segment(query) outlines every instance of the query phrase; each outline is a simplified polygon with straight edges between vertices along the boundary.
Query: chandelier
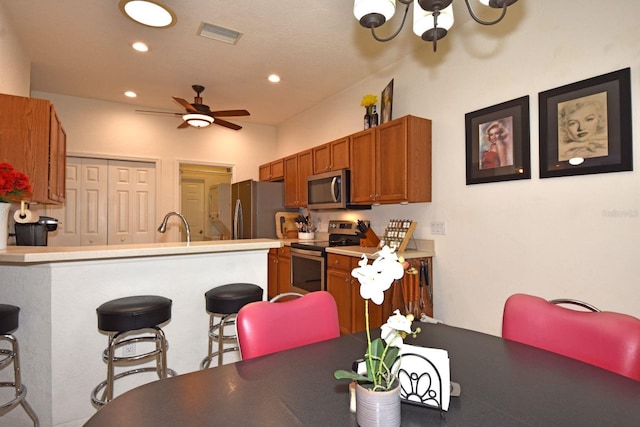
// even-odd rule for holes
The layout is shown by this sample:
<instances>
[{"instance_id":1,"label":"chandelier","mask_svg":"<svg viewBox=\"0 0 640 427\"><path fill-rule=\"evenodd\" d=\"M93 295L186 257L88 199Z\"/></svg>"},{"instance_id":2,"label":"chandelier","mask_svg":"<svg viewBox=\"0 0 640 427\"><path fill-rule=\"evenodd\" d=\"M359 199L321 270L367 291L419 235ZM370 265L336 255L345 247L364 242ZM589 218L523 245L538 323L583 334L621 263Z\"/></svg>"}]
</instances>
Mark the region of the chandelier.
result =
<instances>
[{"instance_id":1,"label":"chandelier","mask_svg":"<svg viewBox=\"0 0 640 427\"><path fill-rule=\"evenodd\" d=\"M371 28L372 35L377 41L384 42L390 41L398 35L404 26L410 4L414 3L413 29L414 33L425 41L432 42L434 53L437 49L437 40L445 37L454 22L452 0L397 0L405 6L403 17L399 28L389 37L379 37L375 32L375 28L382 26L386 21L392 18L395 12L396 0L356 0L354 4L354 14L362 26L366 28ZM475 14L468 0L464 0L471 16L475 21L483 25L493 25L501 21L506 14L507 8L518 0L479 0L483 5L502 10L500 16L491 21L482 20Z\"/></svg>"}]
</instances>

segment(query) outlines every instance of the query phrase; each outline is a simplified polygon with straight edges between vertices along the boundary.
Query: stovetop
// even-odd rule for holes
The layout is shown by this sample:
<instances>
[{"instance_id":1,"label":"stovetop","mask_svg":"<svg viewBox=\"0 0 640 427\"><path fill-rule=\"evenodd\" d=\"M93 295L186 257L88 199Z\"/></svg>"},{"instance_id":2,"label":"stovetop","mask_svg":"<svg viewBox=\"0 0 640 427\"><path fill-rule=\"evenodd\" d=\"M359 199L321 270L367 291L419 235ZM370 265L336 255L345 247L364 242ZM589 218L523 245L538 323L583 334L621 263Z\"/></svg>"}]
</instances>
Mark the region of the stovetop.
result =
<instances>
[{"instance_id":1,"label":"stovetop","mask_svg":"<svg viewBox=\"0 0 640 427\"><path fill-rule=\"evenodd\" d=\"M297 248L320 251L324 252L324 249L328 247L347 246L355 246L360 244L360 236L358 231L354 222L338 220L331 220L328 229L330 233L327 241L299 242L295 242L291 244L291 248Z\"/></svg>"}]
</instances>

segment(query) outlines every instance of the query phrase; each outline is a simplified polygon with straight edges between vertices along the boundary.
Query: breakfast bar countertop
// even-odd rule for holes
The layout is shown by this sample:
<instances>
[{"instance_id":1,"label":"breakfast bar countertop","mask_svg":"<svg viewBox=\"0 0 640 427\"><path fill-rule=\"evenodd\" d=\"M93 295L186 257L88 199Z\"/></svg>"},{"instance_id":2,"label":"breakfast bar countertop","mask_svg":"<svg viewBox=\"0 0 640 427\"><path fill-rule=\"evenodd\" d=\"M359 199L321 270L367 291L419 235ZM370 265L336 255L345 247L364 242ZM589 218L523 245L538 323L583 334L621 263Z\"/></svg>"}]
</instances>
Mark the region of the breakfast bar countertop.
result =
<instances>
[{"instance_id":1,"label":"breakfast bar countertop","mask_svg":"<svg viewBox=\"0 0 640 427\"><path fill-rule=\"evenodd\" d=\"M402 252L397 252L398 256L403 256L405 259L435 257L434 243L433 240L421 240L417 242L417 249L408 249ZM339 246L337 247L330 247L326 248L326 252L341 255L345 255L355 257L361 257L363 254L370 258L380 249L376 247L348 246Z\"/></svg>"},{"instance_id":2,"label":"breakfast bar countertop","mask_svg":"<svg viewBox=\"0 0 640 427\"><path fill-rule=\"evenodd\" d=\"M212 253L242 251L248 251L281 247L283 242L273 239L243 239L237 240L202 241L188 243L183 242L153 243L94 246L8 246L6 250L0 251L0 264L23 264L88 260L143 257Z\"/></svg>"}]
</instances>

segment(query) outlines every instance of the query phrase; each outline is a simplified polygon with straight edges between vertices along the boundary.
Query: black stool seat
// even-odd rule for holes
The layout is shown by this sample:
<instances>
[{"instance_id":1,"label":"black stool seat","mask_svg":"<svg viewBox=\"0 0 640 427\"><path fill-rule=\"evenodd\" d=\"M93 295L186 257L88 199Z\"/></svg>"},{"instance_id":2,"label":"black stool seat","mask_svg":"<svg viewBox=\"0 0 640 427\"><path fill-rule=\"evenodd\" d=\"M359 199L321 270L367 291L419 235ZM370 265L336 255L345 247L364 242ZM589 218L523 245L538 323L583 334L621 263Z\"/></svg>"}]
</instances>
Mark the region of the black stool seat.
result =
<instances>
[{"instance_id":1,"label":"black stool seat","mask_svg":"<svg viewBox=\"0 0 640 427\"><path fill-rule=\"evenodd\" d=\"M119 298L109 301L101 305L97 308L98 322L98 329L105 331L117 331L121 332L153 327L170 320L172 300L161 296L148 295Z\"/></svg>"},{"instance_id":2,"label":"black stool seat","mask_svg":"<svg viewBox=\"0 0 640 427\"><path fill-rule=\"evenodd\" d=\"M19 325L19 307L7 304L0 304L0 334L6 334L13 331L17 329Z\"/></svg>"},{"instance_id":3,"label":"black stool seat","mask_svg":"<svg viewBox=\"0 0 640 427\"><path fill-rule=\"evenodd\" d=\"M213 288L205 293L206 303L206 310L211 313L224 314L229 314L236 313L246 304L262 300L263 290L261 287L254 284L242 283L233 283Z\"/></svg>"}]
</instances>

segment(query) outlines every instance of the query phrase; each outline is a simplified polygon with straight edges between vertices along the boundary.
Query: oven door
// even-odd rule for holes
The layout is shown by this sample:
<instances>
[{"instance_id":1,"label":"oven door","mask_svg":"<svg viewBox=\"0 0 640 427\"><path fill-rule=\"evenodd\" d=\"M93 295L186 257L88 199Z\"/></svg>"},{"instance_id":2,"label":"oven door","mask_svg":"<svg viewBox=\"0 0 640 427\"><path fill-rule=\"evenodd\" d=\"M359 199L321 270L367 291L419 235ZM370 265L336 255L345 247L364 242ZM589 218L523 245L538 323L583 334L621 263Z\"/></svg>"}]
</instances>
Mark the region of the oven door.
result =
<instances>
[{"instance_id":1,"label":"oven door","mask_svg":"<svg viewBox=\"0 0 640 427\"><path fill-rule=\"evenodd\" d=\"M305 293L322 290L326 290L325 281L326 272L325 266L326 260L325 256L321 251L308 249L302 249L291 247L291 286L293 292Z\"/></svg>"}]
</instances>

